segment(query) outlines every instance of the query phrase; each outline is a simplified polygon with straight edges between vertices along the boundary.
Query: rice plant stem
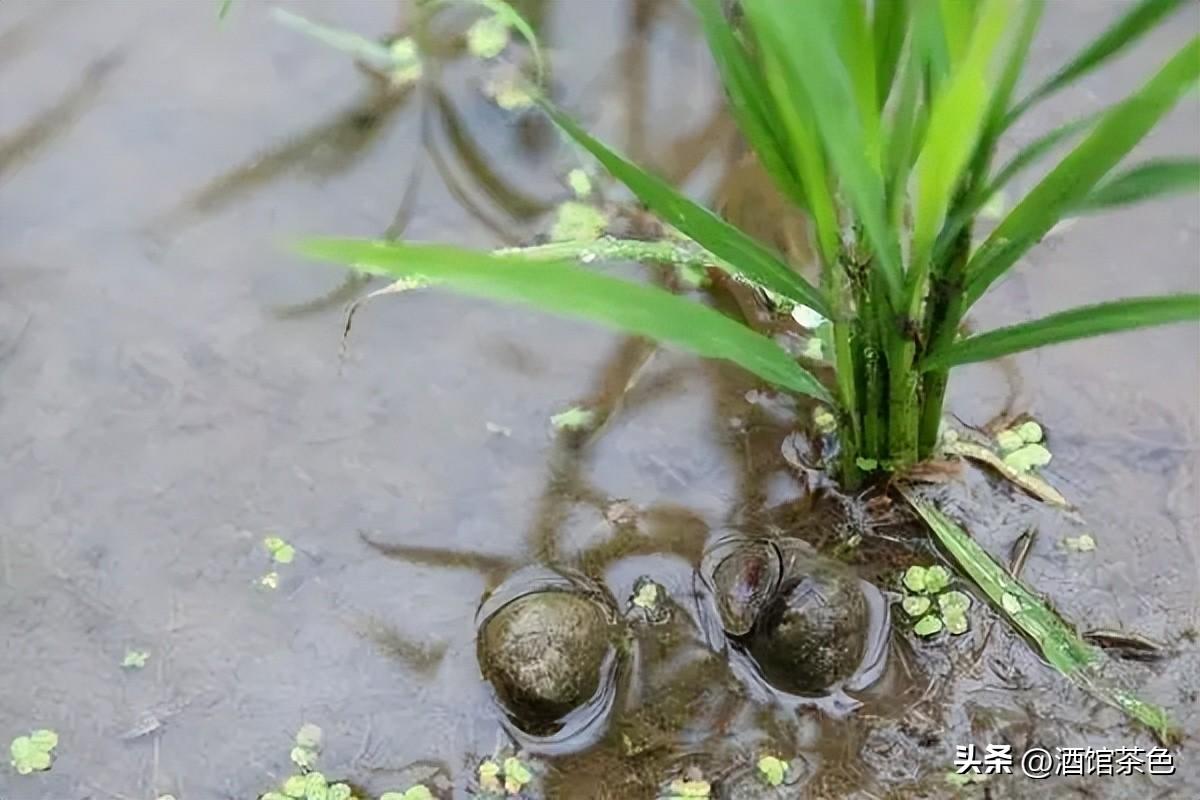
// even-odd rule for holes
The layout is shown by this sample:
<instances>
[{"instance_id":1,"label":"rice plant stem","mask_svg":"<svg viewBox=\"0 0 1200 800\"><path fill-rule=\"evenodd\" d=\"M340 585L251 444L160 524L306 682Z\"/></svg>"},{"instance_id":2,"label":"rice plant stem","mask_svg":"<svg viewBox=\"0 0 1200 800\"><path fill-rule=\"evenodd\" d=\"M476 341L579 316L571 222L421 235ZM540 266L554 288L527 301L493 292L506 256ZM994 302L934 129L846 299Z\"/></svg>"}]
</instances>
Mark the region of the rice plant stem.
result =
<instances>
[{"instance_id":1,"label":"rice plant stem","mask_svg":"<svg viewBox=\"0 0 1200 800\"><path fill-rule=\"evenodd\" d=\"M954 340L965 309L965 279L966 267L969 260L972 231L969 222L957 233L944 269L936 273L928 304L926 353L951 345ZM922 406L920 412L918 445L920 457L924 458L931 454L937 442L949 371L948 367L924 372L922 387Z\"/></svg>"}]
</instances>

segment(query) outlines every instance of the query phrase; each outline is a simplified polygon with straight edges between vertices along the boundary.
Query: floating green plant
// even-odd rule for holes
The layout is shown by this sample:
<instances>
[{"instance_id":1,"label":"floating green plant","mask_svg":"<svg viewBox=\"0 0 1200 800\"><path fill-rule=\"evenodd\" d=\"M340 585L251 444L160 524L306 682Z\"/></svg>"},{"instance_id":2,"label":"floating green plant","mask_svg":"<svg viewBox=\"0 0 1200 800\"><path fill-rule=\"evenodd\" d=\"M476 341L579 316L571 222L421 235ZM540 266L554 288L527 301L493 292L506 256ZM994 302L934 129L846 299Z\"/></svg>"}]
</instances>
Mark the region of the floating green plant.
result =
<instances>
[{"instance_id":1,"label":"floating green plant","mask_svg":"<svg viewBox=\"0 0 1200 800\"><path fill-rule=\"evenodd\" d=\"M788 763L772 755L763 755L758 761L756 765L761 778L770 786L777 787L782 785L789 770Z\"/></svg>"},{"instance_id":2,"label":"floating green plant","mask_svg":"<svg viewBox=\"0 0 1200 800\"><path fill-rule=\"evenodd\" d=\"M906 591L902 599L901 606L906 615L914 620L913 630L918 636L931 637L944 630L955 635L963 634L969 629L968 613L971 603L970 597L961 591L947 590L951 581L951 573L940 565L928 566L913 565L906 570L901 580Z\"/></svg>"},{"instance_id":3,"label":"floating green plant","mask_svg":"<svg viewBox=\"0 0 1200 800\"><path fill-rule=\"evenodd\" d=\"M126 651L121 663L122 668L135 670L144 668L150 656L149 651L138 649L130 649Z\"/></svg>"},{"instance_id":4,"label":"floating green plant","mask_svg":"<svg viewBox=\"0 0 1200 800\"><path fill-rule=\"evenodd\" d=\"M25 736L20 736L13 739L10 745L11 764L18 774L25 775L38 771L50 770L54 757L54 751L58 743L58 736L55 731L48 729L38 729Z\"/></svg>"}]
</instances>

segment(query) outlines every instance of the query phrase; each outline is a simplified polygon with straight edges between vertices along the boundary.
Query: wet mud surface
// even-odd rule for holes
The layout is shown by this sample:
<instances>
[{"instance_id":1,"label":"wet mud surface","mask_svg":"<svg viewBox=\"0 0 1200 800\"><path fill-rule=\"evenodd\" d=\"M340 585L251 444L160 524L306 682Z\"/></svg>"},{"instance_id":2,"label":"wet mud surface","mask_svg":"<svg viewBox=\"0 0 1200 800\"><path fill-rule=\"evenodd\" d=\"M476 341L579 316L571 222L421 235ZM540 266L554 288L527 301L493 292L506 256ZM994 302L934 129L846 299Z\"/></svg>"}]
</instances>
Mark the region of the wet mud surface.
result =
<instances>
[{"instance_id":1,"label":"wet mud surface","mask_svg":"<svg viewBox=\"0 0 1200 800\"><path fill-rule=\"evenodd\" d=\"M0 745L37 727L61 736L53 770L23 777L0 765L0 799L254 798L291 772L287 749L304 721L325 729L321 768L374 794L436 772L448 796L467 797L477 762L515 741L480 671L476 634L481 600L531 563L580 572L612 598L623 624L603 724L535 759L547 798L652 798L663 783L697 768L729 797L955 797L944 779L958 745L1153 747L1150 736L1060 677L979 600L966 635L917 641L895 607L885 667L853 695L853 712L793 701L747 676L745 663L716 651L698 609L695 572L712 537L729 526L798 538L882 591L894 594L902 567L943 558L879 495L835 499L796 463L794 437L811 410L765 391L742 372L581 324L429 290L363 305L343 347L344 303L367 287L290 256L285 242L309 233L408 237L482 247L529 242L548 228L570 163L544 119L502 113L480 91L489 71L448 44L421 87L385 93L347 59L273 23L267 3L241 1L222 25L211 3L5 1L0 7L0 676ZM967 425L1026 410L1043 423L1054 458L1045 475L1078 507L1082 522L1046 508L973 468L937 490L943 502L998 559L1034 530L1022 576L1080 628L1135 632L1164 646L1161 660L1126 663L1128 682L1169 710L1186 735L1173 777L993 779L994 797L1187 797L1200 795L1200 589L1200 338L1192 325L1065 345L955 374L949 408ZM597 132L788 252L803 245L737 151L705 50L684 3L565 0L521 3L551 54L557 95ZM1051 236L973 316L983 329L1089 301L1200 288L1200 211L1193 197L1080 220ZM1126 93L1200 25L1193 7L1139 49L1021 121L1006 149ZM1109 22L1113 4L1053 2L1032 57L1033 74L1044 73ZM405 3L291 2L295 12L377 38L405 30ZM1138 154L1197 153L1200 111L1190 97ZM605 423L593 435L556 434L549 418L576 404L596 409ZM754 780L754 761L766 751L790 762L790 784L768 795ZM664 589L659 614L629 604L646 575ZM296 547L292 563L271 565L261 540L275 534ZM1098 543L1093 553L1070 553L1061 542L1086 530ZM150 651L144 670L121 669L127 649ZM710 300L736 312L743 299L717 288ZM614 264L612 271L661 281L653 269Z\"/></svg>"}]
</instances>

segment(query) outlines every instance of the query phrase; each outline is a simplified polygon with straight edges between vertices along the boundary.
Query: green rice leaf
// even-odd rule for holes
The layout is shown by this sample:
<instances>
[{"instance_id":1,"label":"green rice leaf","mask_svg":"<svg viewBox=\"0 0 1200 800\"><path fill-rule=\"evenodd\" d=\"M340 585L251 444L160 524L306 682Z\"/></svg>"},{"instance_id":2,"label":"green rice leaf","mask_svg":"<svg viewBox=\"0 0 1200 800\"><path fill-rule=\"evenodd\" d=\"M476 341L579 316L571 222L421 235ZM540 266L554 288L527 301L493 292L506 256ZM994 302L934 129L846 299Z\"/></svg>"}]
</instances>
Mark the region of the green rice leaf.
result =
<instances>
[{"instance_id":1,"label":"green rice leaf","mask_svg":"<svg viewBox=\"0 0 1200 800\"><path fill-rule=\"evenodd\" d=\"M364 272L396 278L420 276L468 294L497 300L523 302L551 312L590 320L616 329L673 344L706 357L729 360L776 385L830 402L832 397L816 378L795 363L783 349L767 338L712 309L654 287L613 278L563 262L530 262L517 256L497 256L444 245L408 244L345 239L311 239L299 245L302 253L316 259L344 263Z\"/></svg>"},{"instance_id":2,"label":"green rice leaf","mask_svg":"<svg viewBox=\"0 0 1200 800\"><path fill-rule=\"evenodd\" d=\"M808 209L814 221L818 247L824 265L835 264L839 251L839 225L825 160L817 135L809 104L802 87L792 80L778 53L771 49L776 42L768 39L763 45L763 69L794 158L808 202Z\"/></svg>"},{"instance_id":3,"label":"green rice leaf","mask_svg":"<svg viewBox=\"0 0 1200 800\"><path fill-rule=\"evenodd\" d=\"M1002 127L1008 127L1032 105L1098 67L1134 43L1160 21L1183 5L1183 0L1141 0L1102 34L1094 40L1059 70L1035 89L1011 110Z\"/></svg>"},{"instance_id":4,"label":"green rice leaf","mask_svg":"<svg viewBox=\"0 0 1200 800\"><path fill-rule=\"evenodd\" d=\"M1200 319L1200 295L1174 295L1127 299L1076 308L1031 321L968 337L953 344L944 351L931 353L921 362L924 370L937 369L986 360L1053 344L1104 334L1163 324Z\"/></svg>"},{"instance_id":5,"label":"green rice leaf","mask_svg":"<svg viewBox=\"0 0 1200 800\"><path fill-rule=\"evenodd\" d=\"M1145 162L1102 182L1075 209L1079 212L1093 212L1163 196L1182 193L1193 193L1200 190L1200 159L1190 158L1186 159L1157 159Z\"/></svg>"},{"instance_id":6,"label":"green rice leaf","mask_svg":"<svg viewBox=\"0 0 1200 800\"><path fill-rule=\"evenodd\" d=\"M1178 51L1157 74L1132 96L1107 112L1083 141L1023 199L992 233L972 258L967 270L968 282L965 307L969 307L1026 251L1039 240L1067 213L1085 198L1092 189L1171 109L1200 76L1200 39L1199 35Z\"/></svg>"},{"instance_id":7,"label":"green rice leaf","mask_svg":"<svg viewBox=\"0 0 1200 800\"><path fill-rule=\"evenodd\" d=\"M1024 67L1032 41L1037 31L1041 17L1045 8L1045 0L1025 0L1020 21L1017 26L1012 44L1005 58L1005 65L993 95L988 115L987 129L991 142L1000 133L1013 92Z\"/></svg>"},{"instance_id":8,"label":"green rice leaf","mask_svg":"<svg viewBox=\"0 0 1200 800\"><path fill-rule=\"evenodd\" d=\"M940 0L941 20L953 72L965 58L975 23L979 3L959 0Z\"/></svg>"},{"instance_id":9,"label":"green rice leaf","mask_svg":"<svg viewBox=\"0 0 1200 800\"><path fill-rule=\"evenodd\" d=\"M1038 138L1021 150L999 170L988 184L954 212L939 234L933 259L938 260L944 257L945 251L953 242L967 222L981 213L986 205L1001 192L1003 188L1014 176L1046 155L1060 143L1093 126L1103 114L1097 113L1067 123Z\"/></svg>"},{"instance_id":10,"label":"green rice leaf","mask_svg":"<svg viewBox=\"0 0 1200 800\"><path fill-rule=\"evenodd\" d=\"M857 52L849 65L838 48L848 31L856 27L853 9L835 0L813 0L799 4L786 0L756 0L745 5L759 39L779 57L794 85L802 87L822 141L841 187L855 211L876 257L874 261L886 284L890 301L895 305L901 298L902 282L899 243L895 229L888 224L878 147L878 112L871 103L871 118L863 120L861 81L855 82L866 58Z\"/></svg>"},{"instance_id":11,"label":"green rice leaf","mask_svg":"<svg viewBox=\"0 0 1200 800\"><path fill-rule=\"evenodd\" d=\"M908 180L915 153L920 150L924 120L925 106L920 101L923 67L917 48L911 48L901 78L900 94L887 132L886 167L888 182L888 214L897 230L901 225L908 185Z\"/></svg>"},{"instance_id":12,"label":"green rice leaf","mask_svg":"<svg viewBox=\"0 0 1200 800\"><path fill-rule=\"evenodd\" d=\"M917 4L914 26L914 44L921 57L922 65L927 72L929 93L936 93L950 71L950 53L939 2L931 0Z\"/></svg>"},{"instance_id":13,"label":"green rice leaf","mask_svg":"<svg viewBox=\"0 0 1200 800\"><path fill-rule=\"evenodd\" d=\"M1075 684L1150 728L1166 744L1177 740L1180 732L1172 723L1164 709L1144 702L1122 686L1125 678L1116 674L1120 668L1100 650L1088 644L1039 596L1013 577L964 530L931 503L919 497L910 489L902 487L901 492L930 528L935 537L991 602L1032 642L1051 665Z\"/></svg>"},{"instance_id":14,"label":"green rice leaf","mask_svg":"<svg viewBox=\"0 0 1200 800\"><path fill-rule=\"evenodd\" d=\"M871 23L874 46L876 82L876 97L879 108L883 108L891 91L904 46L908 28L911 0L888 0L884 2L876 2Z\"/></svg>"},{"instance_id":15,"label":"green rice leaf","mask_svg":"<svg viewBox=\"0 0 1200 800\"><path fill-rule=\"evenodd\" d=\"M964 54L934 103L924 144L916 165L917 191L907 306L914 316L924 293L924 281L929 269L932 246L982 131L990 101L991 68L1013 7L1011 0L985 0ZM948 7L956 8L968 5L955 1L943 5L944 17Z\"/></svg>"},{"instance_id":16,"label":"green rice leaf","mask_svg":"<svg viewBox=\"0 0 1200 800\"><path fill-rule=\"evenodd\" d=\"M271 11L280 23L331 47L357 57L379 69L390 69L395 65L395 59L389 47L354 33L313 22L301 16L277 7Z\"/></svg>"},{"instance_id":17,"label":"green rice leaf","mask_svg":"<svg viewBox=\"0 0 1200 800\"><path fill-rule=\"evenodd\" d=\"M806 207L807 203L799 178L793 171L775 131L780 127L773 121L772 102L760 71L752 64L744 47L738 40L722 11L719 0L692 0L726 91L730 106L740 129L758 156L761 163L782 193L799 206Z\"/></svg>"},{"instance_id":18,"label":"green rice leaf","mask_svg":"<svg viewBox=\"0 0 1200 800\"><path fill-rule=\"evenodd\" d=\"M877 99L875 55L871 30L864 0L841 0L838 9L840 13L833 18L838 36L838 46L852 83L864 136L865 152L877 171L881 171L880 133L881 125L881 109Z\"/></svg>"},{"instance_id":19,"label":"green rice leaf","mask_svg":"<svg viewBox=\"0 0 1200 800\"><path fill-rule=\"evenodd\" d=\"M538 101L559 127L584 148L652 210L670 224L708 250L733 266L745 277L793 301L810 307L827 317L831 315L828 303L821 293L766 248L707 209L686 197L666 182L628 161L585 132L574 120L543 98Z\"/></svg>"},{"instance_id":20,"label":"green rice leaf","mask_svg":"<svg viewBox=\"0 0 1200 800\"><path fill-rule=\"evenodd\" d=\"M990 196L1007 184L1014 176L1046 155L1061 143L1094 126L1104 112L1083 117L1064 124L1039 137L1023 148L1000 169L991 180L985 193Z\"/></svg>"}]
</instances>

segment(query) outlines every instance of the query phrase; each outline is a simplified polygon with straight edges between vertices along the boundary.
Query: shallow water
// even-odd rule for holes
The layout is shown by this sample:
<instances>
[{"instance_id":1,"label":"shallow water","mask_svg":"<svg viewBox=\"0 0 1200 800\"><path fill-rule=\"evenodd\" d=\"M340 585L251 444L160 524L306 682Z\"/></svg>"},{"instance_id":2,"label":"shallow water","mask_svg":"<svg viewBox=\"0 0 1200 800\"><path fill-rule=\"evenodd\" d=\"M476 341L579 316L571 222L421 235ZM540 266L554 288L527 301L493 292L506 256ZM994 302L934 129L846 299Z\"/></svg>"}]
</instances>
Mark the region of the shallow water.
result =
<instances>
[{"instance_id":1,"label":"shallow water","mask_svg":"<svg viewBox=\"0 0 1200 800\"><path fill-rule=\"evenodd\" d=\"M736 519L801 525L811 509L779 453L795 412L765 401L745 374L579 324L435 292L393 297L364 306L342 354L342 303L296 309L338 288L340 272L295 261L280 244L302 233L405 236L477 246L524 241L545 230L569 163L539 119L514 122L479 94L486 70L449 54L422 91L382 97L348 60L272 23L268 4L241 0L221 26L212 3L5 1L0 7L0 636L0 743L40 726L61 734L54 770L25 778L0 768L0 799L251 798L288 773L291 737L306 720L325 729L321 768L378 794L433 766L463 787L477 760L505 741L475 664L474 617L481 595L519 564L555 558L601 575L620 602L644 573L685 599L706 533ZM1131 630L1167 644L1168 659L1131 670L1146 697L1167 707L1188 734L1174 778L997 779L1003 796L1183 797L1200 795L1195 739L1200 730L1200 551L1196 478L1200 440L1200 336L1190 325L1072 344L957 373L950 405L965 422L980 423L1009 407L1041 419L1056 457L1047 474L1083 512L1085 528L971 476L972 531L1000 558L1031 524L1039 531L1023 575L1081 627ZM610 742L556 762L546 780L551 797L638 797L687 762L718 776L738 770L765 748L807 763L801 797L942 797L956 743L1149 748L1149 737L1063 680L980 608L966 637L930 646L898 639L894 667L860 712L844 720L764 711L687 630L650 639ZM707 55L682 2L526 2L551 53L562 99L608 140L747 218L732 188L729 144ZM1121 295L1198 290L1200 211L1194 197L1081 220L1047 240L974 316L983 327ZM1200 25L1194 6L1133 54L1033 112L1014 132L1012 145L1127 92ZM1031 69L1041 75L1108 22L1115 6L1081 1L1052 3ZM298 13L378 37L403 30L405 3L288 3ZM1141 148L1141 155L1197 153L1200 113L1193 97ZM550 416L585 400L616 411L587 445L550 435ZM260 541L274 532L298 548L274 592L256 583L271 568ZM868 578L893 569L886 529L866 538L859 566ZM1098 540L1095 554L1065 554L1059 541L1086 529ZM120 669L127 647L151 651L144 671Z\"/></svg>"}]
</instances>

